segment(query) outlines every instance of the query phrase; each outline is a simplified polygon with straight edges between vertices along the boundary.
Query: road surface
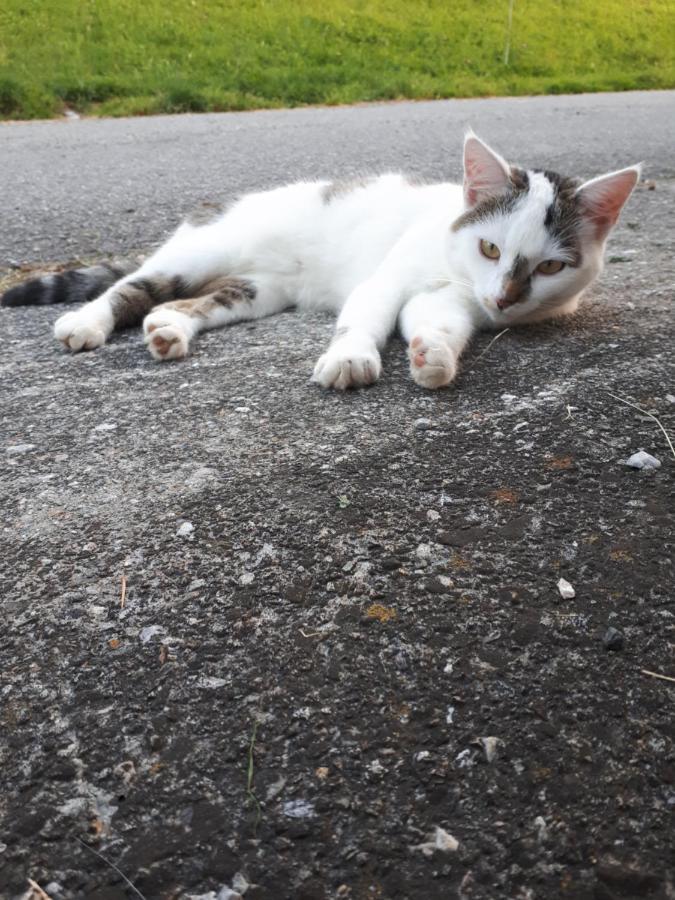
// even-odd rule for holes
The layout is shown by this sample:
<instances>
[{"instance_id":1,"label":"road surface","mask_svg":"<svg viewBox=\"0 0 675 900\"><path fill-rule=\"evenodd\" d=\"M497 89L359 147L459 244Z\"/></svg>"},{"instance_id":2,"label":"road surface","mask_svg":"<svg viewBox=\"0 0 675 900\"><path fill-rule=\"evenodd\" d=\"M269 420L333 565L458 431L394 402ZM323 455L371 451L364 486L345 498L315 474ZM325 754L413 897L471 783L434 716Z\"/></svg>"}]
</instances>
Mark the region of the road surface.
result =
<instances>
[{"instance_id":1,"label":"road surface","mask_svg":"<svg viewBox=\"0 0 675 900\"><path fill-rule=\"evenodd\" d=\"M461 132L468 124L513 159L587 176L644 159L645 176L612 239L606 273L574 320L477 338L453 389L428 394L409 381L401 346L388 349L382 382L368 391L327 395L308 383L313 363L331 332L328 319L289 315L205 335L184 363L157 365L134 333L121 334L96 353L69 356L52 343L49 328L62 309L0 309L5 345L0 367L3 635L0 644L0 897L21 897L32 878L53 900L245 896L246 900L494 900L674 898L674 682L673 643L673 456L655 419L618 400L638 404L675 435L672 331L675 282L675 156L672 149L673 92L445 102L123 120L0 125L0 266L32 265L140 251L164 236L194 203L296 178L403 167L430 178L459 176ZM623 462L640 448L660 459L660 469L639 472ZM575 587L575 598L563 600L556 587L561 576Z\"/></svg>"}]
</instances>

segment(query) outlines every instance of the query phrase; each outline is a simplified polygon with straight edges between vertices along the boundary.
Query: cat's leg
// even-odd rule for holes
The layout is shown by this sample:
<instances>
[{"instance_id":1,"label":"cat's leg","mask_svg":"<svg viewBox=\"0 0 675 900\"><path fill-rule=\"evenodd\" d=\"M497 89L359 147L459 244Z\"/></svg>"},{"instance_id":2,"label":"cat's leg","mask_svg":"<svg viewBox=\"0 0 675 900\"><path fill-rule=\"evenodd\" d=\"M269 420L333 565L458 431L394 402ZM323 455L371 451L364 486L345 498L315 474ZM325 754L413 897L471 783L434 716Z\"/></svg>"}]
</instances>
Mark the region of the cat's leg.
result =
<instances>
[{"instance_id":1,"label":"cat's leg","mask_svg":"<svg viewBox=\"0 0 675 900\"><path fill-rule=\"evenodd\" d=\"M185 284L179 275L167 276L142 267L134 273L121 279L101 295L78 309L64 314L57 319L54 326L54 336L70 351L92 350L103 345L113 331L140 323L147 312L155 305L184 294Z\"/></svg>"},{"instance_id":2,"label":"cat's leg","mask_svg":"<svg viewBox=\"0 0 675 900\"><path fill-rule=\"evenodd\" d=\"M227 240L220 244L214 240L206 241L200 229L184 224L140 268L118 280L101 295L75 311L69 312L57 319L54 328L55 337L72 351L90 350L103 345L113 331L141 323L144 317L154 306L173 300L193 297L202 293L206 283L228 269ZM230 240L230 245L236 245L236 241Z\"/></svg>"},{"instance_id":3,"label":"cat's leg","mask_svg":"<svg viewBox=\"0 0 675 900\"><path fill-rule=\"evenodd\" d=\"M380 350L395 327L397 315L402 301L400 288L395 279L377 272L374 277L360 284L349 296L342 309L338 318L334 337L327 351L320 357L314 369L312 380L323 387L341 390L368 385L377 381L381 373Z\"/></svg>"},{"instance_id":4,"label":"cat's leg","mask_svg":"<svg viewBox=\"0 0 675 900\"><path fill-rule=\"evenodd\" d=\"M430 226L426 222L415 224L402 234L370 277L356 286L347 298L337 319L335 336L329 348L318 361L312 379L323 387L342 390L369 384L377 380L381 372L380 351L394 330L401 307L427 275L430 243L434 245L436 230L430 231ZM437 265L433 248L430 259Z\"/></svg>"},{"instance_id":5,"label":"cat's leg","mask_svg":"<svg viewBox=\"0 0 675 900\"><path fill-rule=\"evenodd\" d=\"M202 296L163 303L152 310L143 320L143 329L148 350L155 359L164 361L183 358L187 355L191 341L201 331L209 330L245 320L260 318L278 313L289 306L288 298L270 276L253 276L249 278L225 276L208 283Z\"/></svg>"},{"instance_id":6,"label":"cat's leg","mask_svg":"<svg viewBox=\"0 0 675 900\"><path fill-rule=\"evenodd\" d=\"M457 374L459 357L473 334L475 327L469 306L461 301L450 287L440 290L416 294L405 305L401 311L399 319L400 330L407 343L411 374L416 383L426 388L435 389L450 384Z\"/></svg>"}]
</instances>

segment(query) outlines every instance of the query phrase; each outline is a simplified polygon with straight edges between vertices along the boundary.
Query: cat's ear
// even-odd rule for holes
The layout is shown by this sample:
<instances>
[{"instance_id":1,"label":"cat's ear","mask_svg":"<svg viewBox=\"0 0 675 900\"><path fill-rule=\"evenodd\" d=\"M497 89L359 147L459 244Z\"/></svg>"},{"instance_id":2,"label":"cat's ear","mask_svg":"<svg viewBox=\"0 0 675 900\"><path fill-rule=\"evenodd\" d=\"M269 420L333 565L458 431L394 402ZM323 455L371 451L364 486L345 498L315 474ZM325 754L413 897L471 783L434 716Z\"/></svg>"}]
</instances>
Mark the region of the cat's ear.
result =
<instances>
[{"instance_id":1,"label":"cat's ear","mask_svg":"<svg viewBox=\"0 0 675 900\"><path fill-rule=\"evenodd\" d=\"M617 221L621 210L631 194L639 179L642 167L638 165L603 175L586 182L577 189L576 196L579 202L583 220L591 225L597 240L604 240Z\"/></svg>"},{"instance_id":2,"label":"cat's ear","mask_svg":"<svg viewBox=\"0 0 675 900\"><path fill-rule=\"evenodd\" d=\"M471 208L483 200L503 193L510 184L510 167L504 159L476 136L473 132L469 131L465 137L463 158L464 164L464 196L467 207Z\"/></svg>"}]
</instances>

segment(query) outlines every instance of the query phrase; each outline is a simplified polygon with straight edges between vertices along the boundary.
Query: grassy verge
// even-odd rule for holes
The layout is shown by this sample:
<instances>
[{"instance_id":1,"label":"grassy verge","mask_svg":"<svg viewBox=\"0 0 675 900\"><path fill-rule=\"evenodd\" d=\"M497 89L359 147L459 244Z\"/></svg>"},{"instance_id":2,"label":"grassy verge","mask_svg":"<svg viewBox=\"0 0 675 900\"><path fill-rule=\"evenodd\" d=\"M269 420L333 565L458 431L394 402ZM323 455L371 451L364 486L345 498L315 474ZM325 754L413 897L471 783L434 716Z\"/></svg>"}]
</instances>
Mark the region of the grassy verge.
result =
<instances>
[{"instance_id":1,"label":"grassy verge","mask_svg":"<svg viewBox=\"0 0 675 900\"><path fill-rule=\"evenodd\" d=\"M329 0L142 0L4 0L0 7L0 118L31 118L58 115L67 107L88 114L115 115L256 108L403 98L428 98L674 87L675 83L675 3L666 0L514 0L508 65L505 61L509 0Z\"/></svg>"}]
</instances>

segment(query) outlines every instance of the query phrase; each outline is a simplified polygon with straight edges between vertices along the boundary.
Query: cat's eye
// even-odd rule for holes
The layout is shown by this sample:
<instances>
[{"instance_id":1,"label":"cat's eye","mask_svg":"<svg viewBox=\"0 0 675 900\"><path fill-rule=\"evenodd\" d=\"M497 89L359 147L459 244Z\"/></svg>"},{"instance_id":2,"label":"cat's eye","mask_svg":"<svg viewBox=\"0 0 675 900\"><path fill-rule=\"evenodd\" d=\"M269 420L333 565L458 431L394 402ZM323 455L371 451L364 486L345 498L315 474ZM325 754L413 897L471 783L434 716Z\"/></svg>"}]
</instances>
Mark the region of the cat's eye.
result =
<instances>
[{"instance_id":1,"label":"cat's eye","mask_svg":"<svg viewBox=\"0 0 675 900\"><path fill-rule=\"evenodd\" d=\"M483 256L491 260L498 260L501 254L497 245L486 240L480 240L480 250Z\"/></svg>"},{"instance_id":2,"label":"cat's eye","mask_svg":"<svg viewBox=\"0 0 675 900\"><path fill-rule=\"evenodd\" d=\"M559 260L546 260L538 265L535 272L546 275L552 275L558 273L565 267L565 263Z\"/></svg>"}]
</instances>

